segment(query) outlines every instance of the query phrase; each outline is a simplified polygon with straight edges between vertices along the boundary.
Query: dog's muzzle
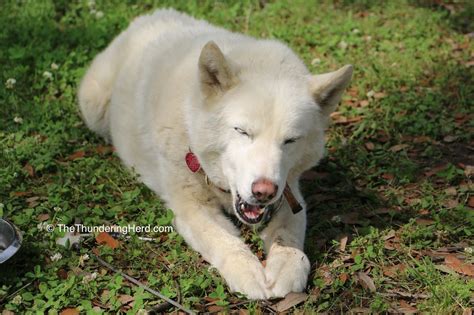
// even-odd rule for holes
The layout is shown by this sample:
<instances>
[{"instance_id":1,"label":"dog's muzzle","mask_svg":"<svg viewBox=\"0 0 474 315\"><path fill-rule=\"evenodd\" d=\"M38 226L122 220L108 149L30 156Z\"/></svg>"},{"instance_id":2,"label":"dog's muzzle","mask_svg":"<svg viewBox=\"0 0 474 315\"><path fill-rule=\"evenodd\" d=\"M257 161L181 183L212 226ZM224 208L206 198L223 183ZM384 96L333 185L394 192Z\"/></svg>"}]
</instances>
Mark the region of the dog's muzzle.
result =
<instances>
[{"instance_id":1,"label":"dog's muzzle","mask_svg":"<svg viewBox=\"0 0 474 315\"><path fill-rule=\"evenodd\" d=\"M235 202L234 207L238 217L242 222L251 225L263 223L267 223L278 209L281 207L283 196L279 198L276 202L270 204L264 205L256 205L248 203L245 200L244 201L238 193Z\"/></svg>"}]
</instances>

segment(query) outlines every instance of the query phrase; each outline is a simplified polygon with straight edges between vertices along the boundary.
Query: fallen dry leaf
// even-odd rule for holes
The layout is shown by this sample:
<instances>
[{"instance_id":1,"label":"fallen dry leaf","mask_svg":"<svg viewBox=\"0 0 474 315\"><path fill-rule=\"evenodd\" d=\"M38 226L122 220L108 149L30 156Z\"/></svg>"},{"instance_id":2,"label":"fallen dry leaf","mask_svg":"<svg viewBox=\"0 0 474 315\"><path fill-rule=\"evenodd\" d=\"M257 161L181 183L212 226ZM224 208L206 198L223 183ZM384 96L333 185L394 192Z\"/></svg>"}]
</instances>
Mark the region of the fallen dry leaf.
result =
<instances>
[{"instance_id":1,"label":"fallen dry leaf","mask_svg":"<svg viewBox=\"0 0 474 315\"><path fill-rule=\"evenodd\" d=\"M410 146L407 144L398 144L393 146L388 150L395 153L405 149L406 148Z\"/></svg>"},{"instance_id":2,"label":"fallen dry leaf","mask_svg":"<svg viewBox=\"0 0 474 315\"><path fill-rule=\"evenodd\" d=\"M362 307L354 307L356 308L351 308L348 313L349 314L372 314L373 312L370 308Z\"/></svg>"},{"instance_id":3,"label":"fallen dry leaf","mask_svg":"<svg viewBox=\"0 0 474 315\"><path fill-rule=\"evenodd\" d=\"M105 289L101 292L100 296L102 300L107 300L109 299L111 295L110 294L110 290Z\"/></svg>"},{"instance_id":4,"label":"fallen dry leaf","mask_svg":"<svg viewBox=\"0 0 474 315\"><path fill-rule=\"evenodd\" d=\"M389 173L384 173L380 176L386 180L393 180L395 176L393 174Z\"/></svg>"},{"instance_id":5,"label":"fallen dry leaf","mask_svg":"<svg viewBox=\"0 0 474 315\"><path fill-rule=\"evenodd\" d=\"M395 230L390 230L383 238L384 240L388 240L394 238L396 234Z\"/></svg>"},{"instance_id":6,"label":"fallen dry leaf","mask_svg":"<svg viewBox=\"0 0 474 315\"><path fill-rule=\"evenodd\" d=\"M59 269L56 274L57 274L57 275L60 279L65 280L68 278L68 274L66 270L62 269Z\"/></svg>"},{"instance_id":7,"label":"fallen dry leaf","mask_svg":"<svg viewBox=\"0 0 474 315\"><path fill-rule=\"evenodd\" d=\"M324 282L324 284L328 286L332 284L334 279L330 270L331 268L327 265L321 265L317 270L317 272L318 276L322 278Z\"/></svg>"},{"instance_id":8,"label":"fallen dry leaf","mask_svg":"<svg viewBox=\"0 0 474 315\"><path fill-rule=\"evenodd\" d=\"M79 151L77 151L67 157L66 160L71 160L69 161L75 160L81 158L83 158L85 155L85 151L81 150Z\"/></svg>"},{"instance_id":9,"label":"fallen dry leaf","mask_svg":"<svg viewBox=\"0 0 474 315\"><path fill-rule=\"evenodd\" d=\"M457 113L455 116L455 121L458 126L460 126L464 124L466 122L471 120L472 119L471 115L466 115L462 113Z\"/></svg>"},{"instance_id":10,"label":"fallen dry leaf","mask_svg":"<svg viewBox=\"0 0 474 315\"><path fill-rule=\"evenodd\" d=\"M474 166L470 165L466 165L464 169L464 173L466 177L470 177L474 175Z\"/></svg>"},{"instance_id":11,"label":"fallen dry leaf","mask_svg":"<svg viewBox=\"0 0 474 315\"><path fill-rule=\"evenodd\" d=\"M474 208L474 196L470 196L472 197L469 197L468 202L469 207L470 207Z\"/></svg>"},{"instance_id":12,"label":"fallen dry leaf","mask_svg":"<svg viewBox=\"0 0 474 315\"><path fill-rule=\"evenodd\" d=\"M351 87L351 88L347 90L347 94L353 97L357 97L359 93L358 89L355 87Z\"/></svg>"},{"instance_id":13,"label":"fallen dry leaf","mask_svg":"<svg viewBox=\"0 0 474 315\"><path fill-rule=\"evenodd\" d=\"M421 143L432 142L432 139L430 137L426 136L418 136L413 138L413 142L417 144Z\"/></svg>"},{"instance_id":14,"label":"fallen dry leaf","mask_svg":"<svg viewBox=\"0 0 474 315\"><path fill-rule=\"evenodd\" d=\"M445 200L443 203L444 206L449 209L452 209L458 206L459 204L459 202L455 199L451 199L449 200Z\"/></svg>"},{"instance_id":15,"label":"fallen dry leaf","mask_svg":"<svg viewBox=\"0 0 474 315\"><path fill-rule=\"evenodd\" d=\"M316 287L310 291L308 299L309 302L314 303L319 299L321 293L321 289Z\"/></svg>"},{"instance_id":16,"label":"fallen dry leaf","mask_svg":"<svg viewBox=\"0 0 474 315\"><path fill-rule=\"evenodd\" d=\"M347 119L347 123L352 123L361 121L363 118L363 116L354 116L356 117L352 117Z\"/></svg>"},{"instance_id":17,"label":"fallen dry leaf","mask_svg":"<svg viewBox=\"0 0 474 315\"><path fill-rule=\"evenodd\" d=\"M26 203L27 202L29 207L32 208L36 207L39 203L38 200L41 198L37 196L33 196L35 197L30 197L26 199Z\"/></svg>"},{"instance_id":18,"label":"fallen dry leaf","mask_svg":"<svg viewBox=\"0 0 474 315\"><path fill-rule=\"evenodd\" d=\"M388 250L399 250L401 247L399 243L396 239L389 239L391 240L386 240L384 243L384 248Z\"/></svg>"},{"instance_id":19,"label":"fallen dry leaf","mask_svg":"<svg viewBox=\"0 0 474 315\"><path fill-rule=\"evenodd\" d=\"M123 304L128 304L133 301L134 301L134 297L130 296L131 295L122 294L118 296L118 300Z\"/></svg>"},{"instance_id":20,"label":"fallen dry leaf","mask_svg":"<svg viewBox=\"0 0 474 315\"><path fill-rule=\"evenodd\" d=\"M404 202L411 206L413 206L421 203L421 199L419 198L408 198L408 197L404 199Z\"/></svg>"},{"instance_id":21,"label":"fallen dry leaf","mask_svg":"<svg viewBox=\"0 0 474 315\"><path fill-rule=\"evenodd\" d=\"M95 150L98 154L103 155L108 154L115 151L115 147L111 146L107 146L99 145L95 148Z\"/></svg>"},{"instance_id":22,"label":"fallen dry leaf","mask_svg":"<svg viewBox=\"0 0 474 315\"><path fill-rule=\"evenodd\" d=\"M60 313L60 315L79 315L80 313L78 309L74 308L67 308L63 309Z\"/></svg>"},{"instance_id":23,"label":"fallen dry leaf","mask_svg":"<svg viewBox=\"0 0 474 315\"><path fill-rule=\"evenodd\" d=\"M120 244L120 242L114 238L109 234L106 232L102 232L98 234L96 238L97 243L101 244L103 243L107 246L113 249L117 248Z\"/></svg>"},{"instance_id":24,"label":"fallen dry leaf","mask_svg":"<svg viewBox=\"0 0 474 315\"><path fill-rule=\"evenodd\" d=\"M98 248L97 247L93 247L91 250L93 253L94 254L97 256L100 256L100 252Z\"/></svg>"},{"instance_id":25,"label":"fallen dry leaf","mask_svg":"<svg viewBox=\"0 0 474 315\"><path fill-rule=\"evenodd\" d=\"M224 308L225 307L216 305L212 305L207 308L208 312L213 313L215 313L220 312L224 310Z\"/></svg>"},{"instance_id":26,"label":"fallen dry leaf","mask_svg":"<svg viewBox=\"0 0 474 315\"><path fill-rule=\"evenodd\" d=\"M349 117L342 116L342 113L340 112L333 112L330 116L335 124L348 124L352 123L357 122L363 119L363 116L356 116L348 118Z\"/></svg>"},{"instance_id":27,"label":"fallen dry leaf","mask_svg":"<svg viewBox=\"0 0 474 315\"><path fill-rule=\"evenodd\" d=\"M48 220L50 217L51 216L47 213L43 213L45 214L41 214L37 216L37 220L41 222Z\"/></svg>"},{"instance_id":28,"label":"fallen dry leaf","mask_svg":"<svg viewBox=\"0 0 474 315\"><path fill-rule=\"evenodd\" d=\"M416 223L419 225L423 226L427 226L432 225L436 223L434 220L428 219L418 218L417 220L416 218Z\"/></svg>"},{"instance_id":29,"label":"fallen dry leaf","mask_svg":"<svg viewBox=\"0 0 474 315\"><path fill-rule=\"evenodd\" d=\"M401 290L395 289L387 289L387 293L389 293L393 295L404 297L406 297L410 299L426 299L431 297L431 294L418 293L414 293L406 292Z\"/></svg>"},{"instance_id":30,"label":"fallen dry leaf","mask_svg":"<svg viewBox=\"0 0 474 315\"><path fill-rule=\"evenodd\" d=\"M23 169L28 173L29 177L33 177L35 176L35 172L33 166L27 162L24 166Z\"/></svg>"},{"instance_id":31,"label":"fallen dry leaf","mask_svg":"<svg viewBox=\"0 0 474 315\"><path fill-rule=\"evenodd\" d=\"M425 209L421 209L417 212L421 215L427 215L431 212L429 210Z\"/></svg>"},{"instance_id":32,"label":"fallen dry leaf","mask_svg":"<svg viewBox=\"0 0 474 315\"><path fill-rule=\"evenodd\" d=\"M210 296L206 296L202 299L207 302L206 305L211 305L216 304L217 301L221 301L220 300L219 298L211 298Z\"/></svg>"},{"instance_id":33,"label":"fallen dry leaf","mask_svg":"<svg viewBox=\"0 0 474 315\"><path fill-rule=\"evenodd\" d=\"M446 136L443 139L443 141L447 143L451 143L456 141L458 137L450 135Z\"/></svg>"},{"instance_id":34,"label":"fallen dry leaf","mask_svg":"<svg viewBox=\"0 0 474 315\"><path fill-rule=\"evenodd\" d=\"M277 312L283 312L303 302L307 299L308 295L305 293L297 293L291 292L286 295L284 299L275 304L270 307Z\"/></svg>"},{"instance_id":35,"label":"fallen dry leaf","mask_svg":"<svg viewBox=\"0 0 474 315\"><path fill-rule=\"evenodd\" d=\"M397 264L395 265L389 266L385 266L383 269L383 274L388 277L392 278L396 278L398 274L401 274L406 269L406 265L404 264Z\"/></svg>"},{"instance_id":36,"label":"fallen dry leaf","mask_svg":"<svg viewBox=\"0 0 474 315\"><path fill-rule=\"evenodd\" d=\"M374 98L376 99L380 99L386 97L386 93L382 92L378 92L374 94Z\"/></svg>"},{"instance_id":37,"label":"fallen dry leaf","mask_svg":"<svg viewBox=\"0 0 474 315\"><path fill-rule=\"evenodd\" d=\"M445 263L447 267L461 274L469 276L474 277L474 264L464 263L454 255L449 255L445 257Z\"/></svg>"},{"instance_id":38,"label":"fallen dry leaf","mask_svg":"<svg viewBox=\"0 0 474 315\"><path fill-rule=\"evenodd\" d=\"M400 306L397 310L404 314L413 314L418 312L417 308L414 307L410 305L404 300L400 300L399 302Z\"/></svg>"},{"instance_id":39,"label":"fallen dry leaf","mask_svg":"<svg viewBox=\"0 0 474 315\"><path fill-rule=\"evenodd\" d=\"M369 291L374 292L376 291L376 288L373 280L367 273L363 272L358 272L357 275L358 280L362 287L369 290Z\"/></svg>"},{"instance_id":40,"label":"fallen dry leaf","mask_svg":"<svg viewBox=\"0 0 474 315\"><path fill-rule=\"evenodd\" d=\"M122 311L126 311L134 306L134 297L124 294L120 294L117 299L119 300L122 305L121 308Z\"/></svg>"},{"instance_id":41,"label":"fallen dry leaf","mask_svg":"<svg viewBox=\"0 0 474 315\"><path fill-rule=\"evenodd\" d=\"M366 142L368 143L365 143L365 148L369 151L373 151L375 147L374 143L370 142Z\"/></svg>"},{"instance_id":42,"label":"fallen dry leaf","mask_svg":"<svg viewBox=\"0 0 474 315\"><path fill-rule=\"evenodd\" d=\"M349 277L347 273L343 273L339 275L339 279L343 284L347 281Z\"/></svg>"},{"instance_id":43,"label":"fallen dry leaf","mask_svg":"<svg viewBox=\"0 0 474 315\"><path fill-rule=\"evenodd\" d=\"M360 100L359 106L361 107L365 107L369 105L371 103L367 100L362 100L361 102Z\"/></svg>"},{"instance_id":44,"label":"fallen dry leaf","mask_svg":"<svg viewBox=\"0 0 474 315\"><path fill-rule=\"evenodd\" d=\"M19 192L13 192L12 194L17 197L21 197L31 195L31 191L27 191L23 192L17 191Z\"/></svg>"},{"instance_id":45,"label":"fallen dry leaf","mask_svg":"<svg viewBox=\"0 0 474 315\"><path fill-rule=\"evenodd\" d=\"M457 195L457 191L455 187L449 187L445 189L444 192L448 195L455 196Z\"/></svg>"},{"instance_id":46,"label":"fallen dry leaf","mask_svg":"<svg viewBox=\"0 0 474 315\"><path fill-rule=\"evenodd\" d=\"M349 236L345 236L341 238L340 243L339 250L343 252L343 250L344 252L347 244L348 238L348 237Z\"/></svg>"}]
</instances>

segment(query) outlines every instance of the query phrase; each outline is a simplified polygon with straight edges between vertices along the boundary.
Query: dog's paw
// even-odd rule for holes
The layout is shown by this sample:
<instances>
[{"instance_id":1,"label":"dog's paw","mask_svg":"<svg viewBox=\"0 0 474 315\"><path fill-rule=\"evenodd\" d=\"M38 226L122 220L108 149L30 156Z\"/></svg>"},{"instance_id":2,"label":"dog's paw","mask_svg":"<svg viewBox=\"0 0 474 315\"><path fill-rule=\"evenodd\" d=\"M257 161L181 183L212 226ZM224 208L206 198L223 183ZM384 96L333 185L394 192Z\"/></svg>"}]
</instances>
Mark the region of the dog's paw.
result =
<instances>
[{"instance_id":1,"label":"dog's paw","mask_svg":"<svg viewBox=\"0 0 474 315\"><path fill-rule=\"evenodd\" d=\"M270 296L270 292L266 287L265 274L263 266L255 256L251 255L242 255L240 252L240 255L233 256L228 256L225 261L223 267L219 269L221 274L224 278L231 291L243 293L250 299L266 299Z\"/></svg>"},{"instance_id":2,"label":"dog's paw","mask_svg":"<svg viewBox=\"0 0 474 315\"><path fill-rule=\"evenodd\" d=\"M270 297L283 297L290 292L302 292L306 286L308 275L310 271L310 263L304 252L296 248L275 245L270 251L270 253L266 263L265 271L265 275L267 287L271 292Z\"/></svg>"}]
</instances>

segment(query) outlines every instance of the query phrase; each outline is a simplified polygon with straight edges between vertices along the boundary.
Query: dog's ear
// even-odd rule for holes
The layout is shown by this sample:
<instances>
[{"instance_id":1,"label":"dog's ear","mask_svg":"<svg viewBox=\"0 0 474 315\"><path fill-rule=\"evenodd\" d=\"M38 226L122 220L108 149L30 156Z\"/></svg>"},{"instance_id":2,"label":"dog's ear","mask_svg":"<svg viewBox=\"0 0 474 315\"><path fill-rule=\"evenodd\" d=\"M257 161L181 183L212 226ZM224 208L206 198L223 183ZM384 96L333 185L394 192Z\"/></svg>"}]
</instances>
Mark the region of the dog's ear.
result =
<instances>
[{"instance_id":1,"label":"dog's ear","mask_svg":"<svg viewBox=\"0 0 474 315\"><path fill-rule=\"evenodd\" d=\"M236 83L236 78L229 64L226 60L222 52L215 42L209 41L202 49L199 59L199 71L201 90L206 97L210 97L226 91L232 87Z\"/></svg>"},{"instance_id":2,"label":"dog's ear","mask_svg":"<svg viewBox=\"0 0 474 315\"><path fill-rule=\"evenodd\" d=\"M311 76L310 83L310 90L316 102L320 105L322 112L325 116L329 116L334 111L340 100L344 91L349 84L351 80L353 69L352 65L347 65L335 71L318 75Z\"/></svg>"}]
</instances>

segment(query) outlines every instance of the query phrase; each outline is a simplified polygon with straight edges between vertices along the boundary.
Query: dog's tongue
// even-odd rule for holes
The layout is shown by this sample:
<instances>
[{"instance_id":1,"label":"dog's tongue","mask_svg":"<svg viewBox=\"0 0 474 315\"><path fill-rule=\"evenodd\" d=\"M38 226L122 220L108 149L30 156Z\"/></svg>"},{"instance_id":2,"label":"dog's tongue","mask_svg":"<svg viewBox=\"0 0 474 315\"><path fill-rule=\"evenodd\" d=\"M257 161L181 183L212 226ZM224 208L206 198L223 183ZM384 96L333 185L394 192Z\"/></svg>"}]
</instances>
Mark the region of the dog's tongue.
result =
<instances>
[{"instance_id":1,"label":"dog's tongue","mask_svg":"<svg viewBox=\"0 0 474 315\"><path fill-rule=\"evenodd\" d=\"M247 205L247 206L244 210L246 216L250 218L256 218L260 215L262 210L259 206L255 205Z\"/></svg>"}]
</instances>

